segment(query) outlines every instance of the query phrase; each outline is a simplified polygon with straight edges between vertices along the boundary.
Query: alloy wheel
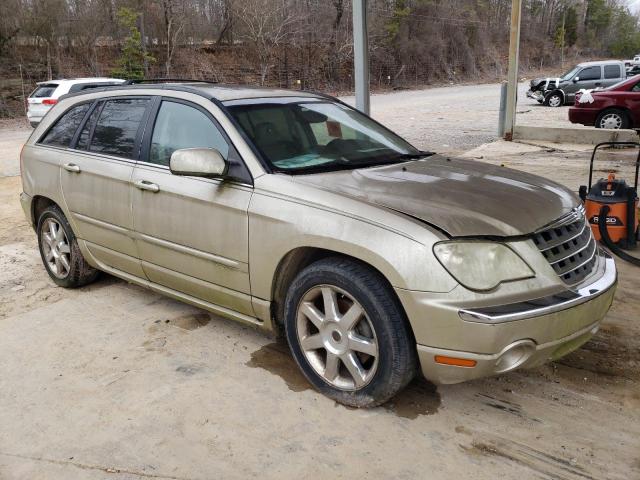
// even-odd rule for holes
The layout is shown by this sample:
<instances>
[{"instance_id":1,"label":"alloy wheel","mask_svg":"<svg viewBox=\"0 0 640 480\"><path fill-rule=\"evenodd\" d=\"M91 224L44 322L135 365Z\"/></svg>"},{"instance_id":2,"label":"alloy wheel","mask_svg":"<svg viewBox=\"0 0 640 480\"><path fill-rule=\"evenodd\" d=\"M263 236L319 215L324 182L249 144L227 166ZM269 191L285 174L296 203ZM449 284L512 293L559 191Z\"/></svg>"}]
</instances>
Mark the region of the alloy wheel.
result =
<instances>
[{"instance_id":1,"label":"alloy wheel","mask_svg":"<svg viewBox=\"0 0 640 480\"><path fill-rule=\"evenodd\" d=\"M562 100L560 96L558 95L554 95L549 98L549 105L552 107L559 107L561 104Z\"/></svg>"},{"instance_id":2,"label":"alloy wheel","mask_svg":"<svg viewBox=\"0 0 640 480\"><path fill-rule=\"evenodd\" d=\"M303 297L298 306L296 321L296 330L298 342L307 361L314 370L325 382L341 390L350 391L361 389L369 383L375 374L378 364L379 350L375 331L363 307L347 292L337 287L329 285L319 285L309 290Z\"/></svg>"},{"instance_id":3,"label":"alloy wheel","mask_svg":"<svg viewBox=\"0 0 640 480\"><path fill-rule=\"evenodd\" d=\"M618 129L622 128L623 120L620 114L616 113L611 113L604 115L600 121L600 127L604 129Z\"/></svg>"},{"instance_id":4,"label":"alloy wheel","mask_svg":"<svg viewBox=\"0 0 640 480\"><path fill-rule=\"evenodd\" d=\"M41 229L41 242L45 261L53 275L58 278L63 279L68 276L71 266L71 248L66 234L60 223L56 219L49 217L43 223Z\"/></svg>"}]
</instances>

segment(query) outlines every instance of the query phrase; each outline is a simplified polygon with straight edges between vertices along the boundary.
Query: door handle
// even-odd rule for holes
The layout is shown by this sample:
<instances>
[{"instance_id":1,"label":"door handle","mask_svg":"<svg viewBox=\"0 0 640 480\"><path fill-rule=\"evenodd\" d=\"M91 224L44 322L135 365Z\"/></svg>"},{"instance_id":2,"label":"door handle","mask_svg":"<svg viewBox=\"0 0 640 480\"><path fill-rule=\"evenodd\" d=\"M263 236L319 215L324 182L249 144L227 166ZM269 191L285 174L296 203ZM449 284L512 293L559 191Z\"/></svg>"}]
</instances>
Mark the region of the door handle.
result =
<instances>
[{"instance_id":1,"label":"door handle","mask_svg":"<svg viewBox=\"0 0 640 480\"><path fill-rule=\"evenodd\" d=\"M139 180L134 182L134 185L139 189L154 192L152 193L157 193L160 189L158 185L147 181L145 180Z\"/></svg>"},{"instance_id":2,"label":"door handle","mask_svg":"<svg viewBox=\"0 0 640 480\"><path fill-rule=\"evenodd\" d=\"M65 163L67 164L63 164L63 168L68 171L70 172L79 173L81 171L79 166L73 163Z\"/></svg>"}]
</instances>

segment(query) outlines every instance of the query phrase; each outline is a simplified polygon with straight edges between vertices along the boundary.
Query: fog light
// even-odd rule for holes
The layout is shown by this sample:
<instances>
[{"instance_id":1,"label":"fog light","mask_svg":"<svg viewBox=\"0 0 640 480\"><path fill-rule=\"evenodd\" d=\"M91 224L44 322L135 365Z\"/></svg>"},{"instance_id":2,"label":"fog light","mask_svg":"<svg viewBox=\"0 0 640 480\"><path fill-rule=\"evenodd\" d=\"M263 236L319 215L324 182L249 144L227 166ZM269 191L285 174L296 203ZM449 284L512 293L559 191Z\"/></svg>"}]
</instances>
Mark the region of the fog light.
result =
<instances>
[{"instance_id":1,"label":"fog light","mask_svg":"<svg viewBox=\"0 0 640 480\"><path fill-rule=\"evenodd\" d=\"M530 340L522 340L514 343L505 348L496 361L495 368L495 373L503 373L514 369L525 363L535 351L535 343Z\"/></svg>"}]
</instances>

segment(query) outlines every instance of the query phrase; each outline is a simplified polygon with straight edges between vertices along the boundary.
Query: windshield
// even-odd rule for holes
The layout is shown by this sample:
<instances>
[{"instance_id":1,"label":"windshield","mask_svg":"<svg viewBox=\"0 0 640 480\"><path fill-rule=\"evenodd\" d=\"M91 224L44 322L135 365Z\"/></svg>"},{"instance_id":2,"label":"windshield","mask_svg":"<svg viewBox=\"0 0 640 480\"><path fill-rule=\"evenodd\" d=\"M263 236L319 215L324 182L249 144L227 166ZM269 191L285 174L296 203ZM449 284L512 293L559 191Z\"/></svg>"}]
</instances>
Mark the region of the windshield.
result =
<instances>
[{"instance_id":1,"label":"windshield","mask_svg":"<svg viewBox=\"0 0 640 480\"><path fill-rule=\"evenodd\" d=\"M307 100L276 103L256 103L227 106L230 112L265 159L277 171L292 173L305 173L309 171L320 171L357 168L403 161L413 157L425 156L401 138L358 111L341 104L328 101Z\"/></svg>"},{"instance_id":2,"label":"windshield","mask_svg":"<svg viewBox=\"0 0 640 480\"><path fill-rule=\"evenodd\" d=\"M562 80L569 80L574 76L577 74L580 69L581 68L577 66L570 70L561 77Z\"/></svg>"}]
</instances>

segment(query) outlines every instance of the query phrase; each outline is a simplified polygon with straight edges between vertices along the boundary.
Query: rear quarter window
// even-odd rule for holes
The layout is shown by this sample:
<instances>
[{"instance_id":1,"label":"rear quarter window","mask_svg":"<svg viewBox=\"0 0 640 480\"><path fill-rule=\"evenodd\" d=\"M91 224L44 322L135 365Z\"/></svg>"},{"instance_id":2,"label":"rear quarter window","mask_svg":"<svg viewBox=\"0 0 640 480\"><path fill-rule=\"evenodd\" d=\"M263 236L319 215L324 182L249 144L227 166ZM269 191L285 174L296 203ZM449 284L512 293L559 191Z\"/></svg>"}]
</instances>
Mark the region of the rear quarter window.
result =
<instances>
[{"instance_id":1,"label":"rear quarter window","mask_svg":"<svg viewBox=\"0 0 640 480\"><path fill-rule=\"evenodd\" d=\"M91 103L84 104L75 106L70 109L60 117L44 136L40 142L43 145L63 147L69 147L76 131L90 107Z\"/></svg>"},{"instance_id":2,"label":"rear quarter window","mask_svg":"<svg viewBox=\"0 0 640 480\"><path fill-rule=\"evenodd\" d=\"M44 98L51 97L58 86L58 84L44 84L38 86L32 93L30 96L32 98Z\"/></svg>"}]
</instances>

